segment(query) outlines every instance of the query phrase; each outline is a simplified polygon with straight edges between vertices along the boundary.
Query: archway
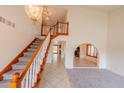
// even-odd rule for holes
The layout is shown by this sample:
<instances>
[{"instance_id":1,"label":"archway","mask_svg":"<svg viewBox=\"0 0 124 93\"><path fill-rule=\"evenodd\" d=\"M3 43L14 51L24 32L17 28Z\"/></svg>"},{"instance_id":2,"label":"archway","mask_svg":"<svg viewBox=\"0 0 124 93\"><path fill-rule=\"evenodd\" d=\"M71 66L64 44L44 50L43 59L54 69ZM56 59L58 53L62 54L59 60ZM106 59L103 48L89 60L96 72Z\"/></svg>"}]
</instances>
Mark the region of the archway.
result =
<instances>
[{"instance_id":1,"label":"archway","mask_svg":"<svg viewBox=\"0 0 124 93\"><path fill-rule=\"evenodd\" d=\"M75 49L74 56L74 67L98 67L98 60L99 54L97 49L93 44L85 43L80 45Z\"/></svg>"}]
</instances>

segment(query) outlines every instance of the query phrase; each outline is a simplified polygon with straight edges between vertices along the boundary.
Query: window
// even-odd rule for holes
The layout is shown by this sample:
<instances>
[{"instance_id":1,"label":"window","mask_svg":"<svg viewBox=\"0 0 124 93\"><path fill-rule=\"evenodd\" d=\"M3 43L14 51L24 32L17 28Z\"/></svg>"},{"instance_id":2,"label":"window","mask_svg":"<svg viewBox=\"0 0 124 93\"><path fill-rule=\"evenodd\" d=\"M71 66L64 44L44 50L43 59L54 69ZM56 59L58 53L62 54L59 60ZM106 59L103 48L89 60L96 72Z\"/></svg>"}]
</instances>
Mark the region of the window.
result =
<instances>
[{"instance_id":1,"label":"window","mask_svg":"<svg viewBox=\"0 0 124 93\"><path fill-rule=\"evenodd\" d=\"M89 56L97 58L97 50L93 45L89 44L87 46L87 56Z\"/></svg>"}]
</instances>

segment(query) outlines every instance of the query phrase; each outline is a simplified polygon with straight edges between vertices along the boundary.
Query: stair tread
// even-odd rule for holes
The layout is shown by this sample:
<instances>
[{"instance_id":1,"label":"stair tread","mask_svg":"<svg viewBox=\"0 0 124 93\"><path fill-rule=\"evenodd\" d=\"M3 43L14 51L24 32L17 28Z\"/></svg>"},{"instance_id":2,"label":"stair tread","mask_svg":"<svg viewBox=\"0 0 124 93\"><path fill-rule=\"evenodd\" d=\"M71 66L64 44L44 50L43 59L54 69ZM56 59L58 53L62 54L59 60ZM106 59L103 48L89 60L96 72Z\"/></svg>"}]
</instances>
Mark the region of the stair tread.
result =
<instances>
[{"instance_id":1,"label":"stair tread","mask_svg":"<svg viewBox=\"0 0 124 93\"><path fill-rule=\"evenodd\" d=\"M4 79L4 80L8 80L12 79L12 75L17 72L22 73L23 69L12 69L12 70L8 72L3 75Z\"/></svg>"},{"instance_id":2,"label":"stair tread","mask_svg":"<svg viewBox=\"0 0 124 93\"><path fill-rule=\"evenodd\" d=\"M8 72L3 75L4 79L5 80L0 81L0 88L8 88L9 85L12 77L12 73L13 74L17 72L22 73L23 69L26 65L28 61L28 59L29 61L34 52L37 48L41 42L43 40L41 39L37 39L30 47L27 52L24 53L24 56L19 58L19 62L17 63L12 65L13 69L12 70ZM13 68L16 67L17 66L17 68ZM21 68L18 68L19 67Z\"/></svg>"},{"instance_id":3,"label":"stair tread","mask_svg":"<svg viewBox=\"0 0 124 93\"><path fill-rule=\"evenodd\" d=\"M24 57L20 57L19 60L21 62L28 62L31 58L31 56L22 56Z\"/></svg>"},{"instance_id":4,"label":"stair tread","mask_svg":"<svg viewBox=\"0 0 124 93\"><path fill-rule=\"evenodd\" d=\"M3 80L1 81L0 82L0 88L10 88L8 87L9 85L11 80Z\"/></svg>"},{"instance_id":5,"label":"stair tread","mask_svg":"<svg viewBox=\"0 0 124 93\"><path fill-rule=\"evenodd\" d=\"M31 46L38 46L40 44L37 43L33 43ZM36 44L37 45L35 45L35 44Z\"/></svg>"},{"instance_id":6,"label":"stair tread","mask_svg":"<svg viewBox=\"0 0 124 93\"><path fill-rule=\"evenodd\" d=\"M35 49L39 48L38 47L37 45L37 47L33 46L30 46L30 48Z\"/></svg>"},{"instance_id":7,"label":"stair tread","mask_svg":"<svg viewBox=\"0 0 124 93\"><path fill-rule=\"evenodd\" d=\"M26 62L19 62L15 64L12 65L26 65L28 63Z\"/></svg>"},{"instance_id":8,"label":"stair tread","mask_svg":"<svg viewBox=\"0 0 124 93\"><path fill-rule=\"evenodd\" d=\"M43 40L38 39L34 42L41 42Z\"/></svg>"},{"instance_id":9,"label":"stair tread","mask_svg":"<svg viewBox=\"0 0 124 93\"><path fill-rule=\"evenodd\" d=\"M38 46L40 44L36 43L31 44L34 45Z\"/></svg>"},{"instance_id":10,"label":"stair tread","mask_svg":"<svg viewBox=\"0 0 124 93\"><path fill-rule=\"evenodd\" d=\"M26 51L28 52L23 53L26 54L33 54L35 52Z\"/></svg>"},{"instance_id":11,"label":"stair tread","mask_svg":"<svg viewBox=\"0 0 124 93\"><path fill-rule=\"evenodd\" d=\"M41 44L39 42L35 42L32 44Z\"/></svg>"},{"instance_id":12,"label":"stair tread","mask_svg":"<svg viewBox=\"0 0 124 93\"><path fill-rule=\"evenodd\" d=\"M25 51L24 56L32 56L34 52L26 52Z\"/></svg>"},{"instance_id":13,"label":"stair tread","mask_svg":"<svg viewBox=\"0 0 124 93\"><path fill-rule=\"evenodd\" d=\"M12 69L15 69L13 70L18 69L19 69L23 70L26 66L27 63L24 64L25 63L23 62L18 63L20 64L16 64L12 65ZM23 64L21 64L19 63L23 63Z\"/></svg>"},{"instance_id":14,"label":"stair tread","mask_svg":"<svg viewBox=\"0 0 124 93\"><path fill-rule=\"evenodd\" d=\"M38 39L35 41L37 41L41 42L42 40L43 39Z\"/></svg>"},{"instance_id":15,"label":"stair tread","mask_svg":"<svg viewBox=\"0 0 124 93\"><path fill-rule=\"evenodd\" d=\"M26 50L30 51L35 52L36 49L32 48L30 48Z\"/></svg>"},{"instance_id":16,"label":"stair tread","mask_svg":"<svg viewBox=\"0 0 124 93\"><path fill-rule=\"evenodd\" d=\"M29 47L36 47L37 49L38 45L32 45Z\"/></svg>"},{"instance_id":17,"label":"stair tread","mask_svg":"<svg viewBox=\"0 0 124 93\"><path fill-rule=\"evenodd\" d=\"M28 63L24 62L18 62L18 63L11 65L14 66L24 66Z\"/></svg>"},{"instance_id":18,"label":"stair tread","mask_svg":"<svg viewBox=\"0 0 124 93\"><path fill-rule=\"evenodd\" d=\"M37 50L33 48L32 48L28 48L28 50Z\"/></svg>"},{"instance_id":19,"label":"stair tread","mask_svg":"<svg viewBox=\"0 0 124 93\"><path fill-rule=\"evenodd\" d=\"M42 41L39 40L34 41L40 43Z\"/></svg>"}]
</instances>

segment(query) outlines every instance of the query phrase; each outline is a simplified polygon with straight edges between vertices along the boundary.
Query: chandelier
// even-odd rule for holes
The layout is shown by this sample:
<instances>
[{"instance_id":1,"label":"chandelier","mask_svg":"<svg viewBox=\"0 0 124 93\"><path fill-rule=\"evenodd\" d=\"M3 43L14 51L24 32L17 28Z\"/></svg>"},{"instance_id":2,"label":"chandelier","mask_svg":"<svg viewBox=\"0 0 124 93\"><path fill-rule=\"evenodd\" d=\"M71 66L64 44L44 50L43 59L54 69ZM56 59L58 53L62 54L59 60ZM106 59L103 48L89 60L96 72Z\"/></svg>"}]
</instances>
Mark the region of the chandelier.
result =
<instances>
[{"instance_id":1,"label":"chandelier","mask_svg":"<svg viewBox=\"0 0 124 93\"><path fill-rule=\"evenodd\" d=\"M47 18L47 20L50 15L47 7L48 6L40 6L32 5L28 5L30 6L25 6L25 11L28 16L34 23L39 20L41 21L40 18L41 20L44 14Z\"/></svg>"}]
</instances>

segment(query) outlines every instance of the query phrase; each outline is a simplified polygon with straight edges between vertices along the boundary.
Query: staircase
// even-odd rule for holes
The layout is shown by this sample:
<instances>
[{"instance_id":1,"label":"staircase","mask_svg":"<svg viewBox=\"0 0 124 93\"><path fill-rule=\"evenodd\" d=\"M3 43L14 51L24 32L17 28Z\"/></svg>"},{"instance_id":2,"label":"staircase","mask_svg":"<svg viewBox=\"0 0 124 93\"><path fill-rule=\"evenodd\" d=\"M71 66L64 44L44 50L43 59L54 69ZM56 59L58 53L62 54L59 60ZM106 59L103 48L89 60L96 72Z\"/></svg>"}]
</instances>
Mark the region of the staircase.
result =
<instances>
[{"instance_id":1,"label":"staircase","mask_svg":"<svg viewBox=\"0 0 124 93\"><path fill-rule=\"evenodd\" d=\"M42 39L37 39L33 42L32 46L31 44L30 47L26 50L28 51L24 52L23 56L18 59L18 62L12 65L12 70L9 71L3 75L3 79L4 80L0 81L0 88L8 88L12 80L12 76L14 72L15 73L19 72L21 74L24 69L25 68L27 63L28 63L32 56L34 52L35 52L39 45L42 41Z\"/></svg>"},{"instance_id":2,"label":"staircase","mask_svg":"<svg viewBox=\"0 0 124 93\"><path fill-rule=\"evenodd\" d=\"M50 27L47 32L47 28L44 29L44 28L43 24L42 27L41 36L46 36L43 38L38 38L34 40L18 55L17 56L14 60L3 69L0 73L0 88L32 88L37 87L39 81L40 81L42 70L43 72L44 66L44 65L46 62L51 41L53 39L59 35L68 35L68 23L65 23L57 22L57 24L53 26Z\"/></svg>"}]
</instances>

